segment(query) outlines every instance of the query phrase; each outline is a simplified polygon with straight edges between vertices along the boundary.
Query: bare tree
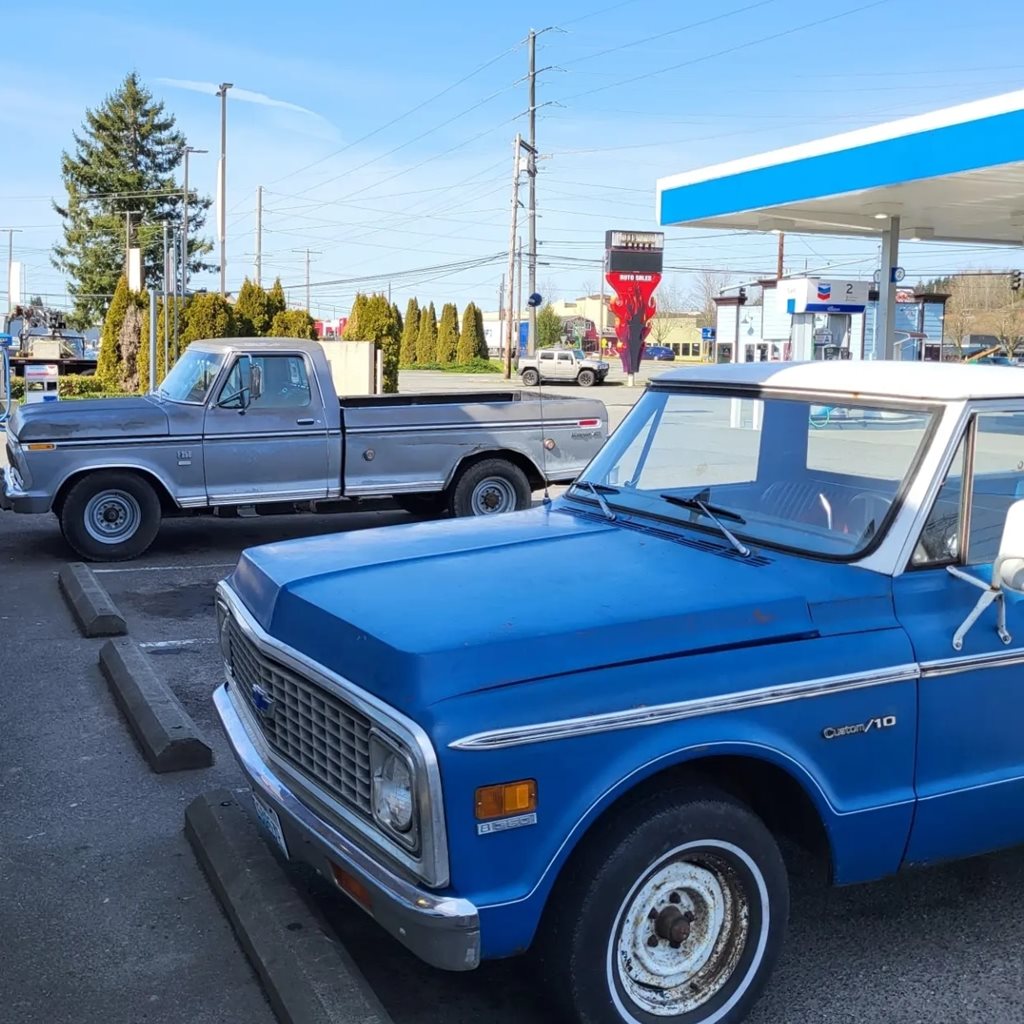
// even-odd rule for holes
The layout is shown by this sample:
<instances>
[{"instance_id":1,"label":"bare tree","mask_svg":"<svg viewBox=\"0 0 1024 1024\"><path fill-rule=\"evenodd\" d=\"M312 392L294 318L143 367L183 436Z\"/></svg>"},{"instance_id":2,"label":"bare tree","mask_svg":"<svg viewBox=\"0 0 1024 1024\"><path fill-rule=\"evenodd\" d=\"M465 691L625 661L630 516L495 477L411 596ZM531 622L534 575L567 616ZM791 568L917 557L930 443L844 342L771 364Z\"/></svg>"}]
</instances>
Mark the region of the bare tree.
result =
<instances>
[{"instance_id":1,"label":"bare tree","mask_svg":"<svg viewBox=\"0 0 1024 1024\"><path fill-rule=\"evenodd\" d=\"M1005 273L994 272L962 275L953 278L950 288L950 298L946 305L945 322L946 332L962 359L964 341L969 335L978 333L992 335L1002 344L1008 354L1015 356L1024 348L1024 304L1011 289Z\"/></svg>"},{"instance_id":2,"label":"bare tree","mask_svg":"<svg viewBox=\"0 0 1024 1024\"><path fill-rule=\"evenodd\" d=\"M655 315L651 322L651 337L660 345L666 341L678 320L678 314L686 309L685 295L677 285L662 283L655 292L656 310Z\"/></svg>"},{"instance_id":3,"label":"bare tree","mask_svg":"<svg viewBox=\"0 0 1024 1024\"><path fill-rule=\"evenodd\" d=\"M697 276L689 297L689 303L692 308L699 310L697 327L714 327L716 322L716 307L714 299L719 296L722 290L730 285L732 279L730 275L711 271L702 271Z\"/></svg>"}]
</instances>

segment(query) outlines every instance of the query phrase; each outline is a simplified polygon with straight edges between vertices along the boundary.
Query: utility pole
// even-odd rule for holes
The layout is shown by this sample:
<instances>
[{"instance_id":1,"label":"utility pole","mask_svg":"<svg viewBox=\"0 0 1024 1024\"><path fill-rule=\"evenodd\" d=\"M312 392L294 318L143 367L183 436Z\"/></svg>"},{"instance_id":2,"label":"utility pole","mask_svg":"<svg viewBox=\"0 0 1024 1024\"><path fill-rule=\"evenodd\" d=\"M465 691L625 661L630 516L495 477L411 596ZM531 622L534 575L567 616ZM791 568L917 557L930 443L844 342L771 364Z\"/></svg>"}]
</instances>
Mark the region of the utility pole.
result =
<instances>
[{"instance_id":1,"label":"utility pole","mask_svg":"<svg viewBox=\"0 0 1024 1024\"><path fill-rule=\"evenodd\" d=\"M173 305L173 348L174 362L178 357L178 309L179 303L178 299L179 287L179 261L180 257L179 244L179 230L176 226L172 232L172 259L174 272L172 277Z\"/></svg>"},{"instance_id":2,"label":"utility pole","mask_svg":"<svg viewBox=\"0 0 1024 1024\"><path fill-rule=\"evenodd\" d=\"M528 165L529 188L528 205L528 234L529 254L528 258L529 294L533 295L536 291L537 249L536 220L536 66L535 54L536 48L536 32L531 28L528 39L529 79L529 135L528 142L531 149ZM530 304L528 315L529 322L528 327L527 352L529 357L534 356L536 349L536 307Z\"/></svg>"},{"instance_id":3,"label":"utility pole","mask_svg":"<svg viewBox=\"0 0 1024 1024\"><path fill-rule=\"evenodd\" d=\"M262 264L262 207L263 187L261 184L257 189L256 222L255 267L255 282L258 287L261 287Z\"/></svg>"},{"instance_id":4,"label":"utility pole","mask_svg":"<svg viewBox=\"0 0 1024 1024\"><path fill-rule=\"evenodd\" d=\"M223 298L226 294L226 124L227 92L234 84L225 82L220 84L216 95L221 99L221 123L220 156L218 168L218 230L220 250L220 293Z\"/></svg>"},{"instance_id":5,"label":"utility pole","mask_svg":"<svg viewBox=\"0 0 1024 1024\"><path fill-rule=\"evenodd\" d=\"M8 233L7 274L7 298L9 311L13 306L13 233L20 233L22 229L12 228L0 228L0 233Z\"/></svg>"},{"instance_id":6,"label":"utility pole","mask_svg":"<svg viewBox=\"0 0 1024 1024\"><path fill-rule=\"evenodd\" d=\"M523 141L518 132L514 141L514 154L511 202L511 216L508 258L506 307L504 377L510 380L512 367L512 326L513 296L520 183L520 158Z\"/></svg>"},{"instance_id":7,"label":"utility pole","mask_svg":"<svg viewBox=\"0 0 1024 1024\"><path fill-rule=\"evenodd\" d=\"M521 235L518 239L517 254L517 279L516 326L517 333L516 338L516 344L518 349L520 343L518 331L521 330L523 287L523 245Z\"/></svg>"},{"instance_id":8,"label":"utility pole","mask_svg":"<svg viewBox=\"0 0 1024 1024\"><path fill-rule=\"evenodd\" d=\"M184 148L183 212L182 219L181 236L184 240L182 244L183 254L181 273L181 292L186 294L188 287L188 237L190 196L189 185L189 154L204 154L209 151L189 146ZM177 358L177 346L174 352Z\"/></svg>"},{"instance_id":9,"label":"utility pole","mask_svg":"<svg viewBox=\"0 0 1024 1024\"><path fill-rule=\"evenodd\" d=\"M312 250L308 247L301 250L293 250L294 252L305 252L305 283L306 311L310 312L311 299L310 294L310 256L323 254L319 251Z\"/></svg>"},{"instance_id":10,"label":"utility pole","mask_svg":"<svg viewBox=\"0 0 1024 1024\"><path fill-rule=\"evenodd\" d=\"M124 272L126 279L130 282L131 278L130 273L130 255L132 235L132 229L131 220L133 215L143 212L139 210L125 210L126 224L126 234L125 255ZM140 283L145 284L144 280Z\"/></svg>"},{"instance_id":11,"label":"utility pole","mask_svg":"<svg viewBox=\"0 0 1024 1024\"><path fill-rule=\"evenodd\" d=\"M785 240L785 233L780 231L778 235L777 264L777 281L782 279L784 275L784 262Z\"/></svg>"},{"instance_id":12,"label":"utility pole","mask_svg":"<svg viewBox=\"0 0 1024 1024\"><path fill-rule=\"evenodd\" d=\"M163 245L163 272L162 279L163 319L163 339L164 373L168 371L169 337L169 310L168 305L169 291L168 287L170 282L171 272L168 236L168 223L166 219L162 223L163 233L162 241Z\"/></svg>"}]
</instances>

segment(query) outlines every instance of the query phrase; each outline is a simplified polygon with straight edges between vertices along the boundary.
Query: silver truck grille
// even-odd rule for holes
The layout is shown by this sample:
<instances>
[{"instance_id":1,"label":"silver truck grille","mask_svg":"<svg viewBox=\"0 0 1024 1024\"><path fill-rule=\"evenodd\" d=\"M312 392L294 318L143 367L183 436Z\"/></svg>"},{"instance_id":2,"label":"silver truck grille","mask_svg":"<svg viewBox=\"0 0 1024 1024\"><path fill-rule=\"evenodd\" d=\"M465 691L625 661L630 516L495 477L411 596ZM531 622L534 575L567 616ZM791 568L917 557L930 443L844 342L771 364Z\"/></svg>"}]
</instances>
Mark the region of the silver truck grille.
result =
<instances>
[{"instance_id":1,"label":"silver truck grille","mask_svg":"<svg viewBox=\"0 0 1024 1024\"><path fill-rule=\"evenodd\" d=\"M362 713L289 668L267 656L246 636L231 616L228 634L232 677L246 699L267 742L277 754L341 802L371 821L369 739L371 723Z\"/></svg>"}]
</instances>

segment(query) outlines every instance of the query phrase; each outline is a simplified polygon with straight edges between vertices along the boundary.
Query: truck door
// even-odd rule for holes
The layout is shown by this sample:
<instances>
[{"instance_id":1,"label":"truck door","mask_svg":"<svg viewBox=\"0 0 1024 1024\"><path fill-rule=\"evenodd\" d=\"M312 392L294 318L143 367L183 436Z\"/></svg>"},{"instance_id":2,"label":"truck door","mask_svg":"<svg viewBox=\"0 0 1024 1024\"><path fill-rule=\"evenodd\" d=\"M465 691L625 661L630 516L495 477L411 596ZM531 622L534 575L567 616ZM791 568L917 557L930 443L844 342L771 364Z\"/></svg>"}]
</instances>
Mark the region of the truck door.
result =
<instances>
[{"instance_id":1,"label":"truck door","mask_svg":"<svg viewBox=\"0 0 1024 1024\"><path fill-rule=\"evenodd\" d=\"M1024 597L1005 591L1008 645L997 634L997 606L990 605L963 637L959 651L954 646L954 638L984 592L947 571L947 565L989 584L1008 506L1024 496L1024 408L988 409L976 414L958 448L928 516L907 571L894 580L895 609L914 646L920 668L916 786L918 806L906 856L909 862L925 862L969 855L1024 842L1024 735L1021 724L1024 701Z\"/></svg>"},{"instance_id":2,"label":"truck door","mask_svg":"<svg viewBox=\"0 0 1024 1024\"><path fill-rule=\"evenodd\" d=\"M322 498L328 493L328 432L323 400L307 357L300 353L238 355L219 393L213 397L207 409L204 430L204 452L207 495L211 504L245 504L263 501ZM253 393L254 376L259 387Z\"/></svg>"},{"instance_id":3,"label":"truck door","mask_svg":"<svg viewBox=\"0 0 1024 1024\"><path fill-rule=\"evenodd\" d=\"M566 351L560 351L556 353L555 375L560 379L572 380L576 378L577 368L573 353Z\"/></svg>"}]
</instances>

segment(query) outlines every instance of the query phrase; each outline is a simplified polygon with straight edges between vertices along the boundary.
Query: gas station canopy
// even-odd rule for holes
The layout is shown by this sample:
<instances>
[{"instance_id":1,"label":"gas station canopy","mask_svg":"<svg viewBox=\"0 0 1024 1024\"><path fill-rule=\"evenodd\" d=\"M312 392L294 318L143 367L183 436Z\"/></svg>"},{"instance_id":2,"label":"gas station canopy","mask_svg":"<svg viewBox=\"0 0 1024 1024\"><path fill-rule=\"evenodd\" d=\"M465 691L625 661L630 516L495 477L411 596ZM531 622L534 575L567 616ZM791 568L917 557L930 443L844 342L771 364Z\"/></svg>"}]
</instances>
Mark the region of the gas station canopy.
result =
<instances>
[{"instance_id":1,"label":"gas station canopy","mask_svg":"<svg viewBox=\"0 0 1024 1024\"><path fill-rule=\"evenodd\" d=\"M859 236L881 235L895 226L897 238L1016 245L1024 244L1024 94L1022 90L660 179L657 183L658 216L660 225Z\"/></svg>"}]
</instances>

